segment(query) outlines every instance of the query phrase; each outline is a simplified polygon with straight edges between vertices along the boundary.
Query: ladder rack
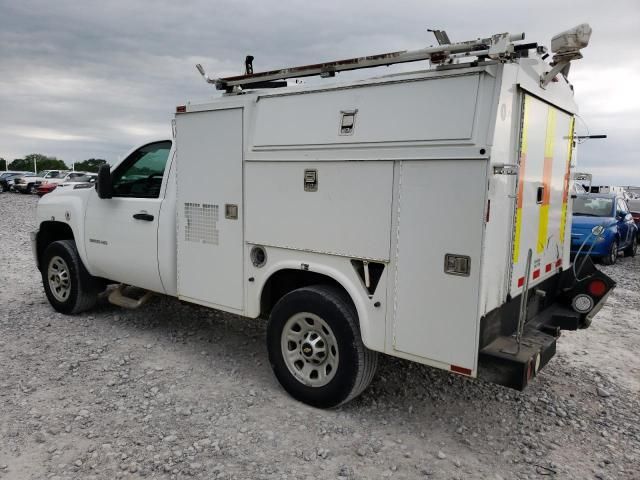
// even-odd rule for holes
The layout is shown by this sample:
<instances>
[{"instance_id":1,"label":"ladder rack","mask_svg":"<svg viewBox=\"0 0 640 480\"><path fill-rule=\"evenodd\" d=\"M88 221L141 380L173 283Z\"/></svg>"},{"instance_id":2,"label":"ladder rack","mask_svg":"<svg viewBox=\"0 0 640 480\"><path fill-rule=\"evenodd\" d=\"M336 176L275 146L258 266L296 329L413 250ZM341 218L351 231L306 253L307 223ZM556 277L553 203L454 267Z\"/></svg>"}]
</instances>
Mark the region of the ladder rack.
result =
<instances>
[{"instance_id":1,"label":"ladder rack","mask_svg":"<svg viewBox=\"0 0 640 480\"><path fill-rule=\"evenodd\" d=\"M200 64L195 66L208 83L214 84L218 90L225 90L231 93L236 87L255 88L263 88L272 86L285 86L287 82L278 82L272 85L268 84L280 80L312 76L331 77L337 72L377 67L410 62L429 60L434 63L443 63L452 58L463 56L486 56L493 59L506 60L523 47L535 48L535 45L517 45L513 43L524 39L524 33L513 34L504 33L494 35L489 38L439 45L412 51L405 50L369 56L352 58L317 64L313 64L268 71L255 73L250 69L248 74L221 78L209 78Z\"/></svg>"}]
</instances>

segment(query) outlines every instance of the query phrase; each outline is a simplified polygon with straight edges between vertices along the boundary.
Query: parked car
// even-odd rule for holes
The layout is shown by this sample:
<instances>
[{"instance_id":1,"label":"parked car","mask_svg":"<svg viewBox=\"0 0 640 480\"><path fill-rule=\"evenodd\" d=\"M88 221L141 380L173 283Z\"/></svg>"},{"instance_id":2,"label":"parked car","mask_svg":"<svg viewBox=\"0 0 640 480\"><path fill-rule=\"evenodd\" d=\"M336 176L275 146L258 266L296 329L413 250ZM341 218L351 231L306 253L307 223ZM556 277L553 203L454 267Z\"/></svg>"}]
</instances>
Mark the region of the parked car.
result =
<instances>
[{"instance_id":1,"label":"parked car","mask_svg":"<svg viewBox=\"0 0 640 480\"><path fill-rule=\"evenodd\" d=\"M630 211L639 230L639 236L640 234L640 198L633 198L635 199L628 200L627 203L629 207Z\"/></svg>"},{"instance_id":2,"label":"parked car","mask_svg":"<svg viewBox=\"0 0 640 480\"><path fill-rule=\"evenodd\" d=\"M24 175L30 172L14 171L6 171L0 173L0 193L3 192L12 190L13 185L16 177Z\"/></svg>"},{"instance_id":3,"label":"parked car","mask_svg":"<svg viewBox=\"0 0 640 480\"><path fill-rule=\"evenodd\" d=\"M36 189L36 193L41 197L46 194L51 192L55 189L57 188L58 184L53 182L47 183L42 183L38 185Z\"/></svg>"},{"instance_id":4,"label":"parked car","mask_svg":"<svg viewBox=\"0 0 640 480\"><path fill-rule=\"evenodd\" d=\"M69 171L63 170L43 170L36 175L32 174L29 174L29 178L24 181L18 182L17 181L13 188L21 193L34 193L40 184L45 183L60 183Z\"/></svg>"},{"instance_id":5,"label":"parked car","mask_svg":"<svg viewBox=\"0 0 640 480\"><path fill-rule=\"evenodd\" d=\"M38 184L40 183L36 174L32 173L27 173L14 177L13 182L13 190L17 192L24 193L33 193L37 187Z\"/></svg>"},{"instance_id":6,"label":"parked car","mask_svg":"<svg viewBox=\"0 0 640 480\"><path fill-rule=\"evenodd\" d=\"M95 183L95 179L97 178L97 174L93 174L84 172L70 172L57 183L52 181L48 182L46 181L40 184L37 189L37 195L42 196L58 188L85 183Z\"/></svg>"},{"instance_id":7,"label":"parked car","mask_svg":"<svg viewBox=\"0 0 640 480\"><path fill-rule=\"evenodd\" d=\"M597 194L591 193L577 195L573 203L573 211L571 249L572 255L581 254L586 254L599 259L605 264L610 265L615 263L619 252L623 251L626 256L635 256L637 251L638 233L638 228L622 195L618 194ZM593 229L598 226L604 227L604 232L600 235L593 234Z\"/></svg>"}]
</instances>

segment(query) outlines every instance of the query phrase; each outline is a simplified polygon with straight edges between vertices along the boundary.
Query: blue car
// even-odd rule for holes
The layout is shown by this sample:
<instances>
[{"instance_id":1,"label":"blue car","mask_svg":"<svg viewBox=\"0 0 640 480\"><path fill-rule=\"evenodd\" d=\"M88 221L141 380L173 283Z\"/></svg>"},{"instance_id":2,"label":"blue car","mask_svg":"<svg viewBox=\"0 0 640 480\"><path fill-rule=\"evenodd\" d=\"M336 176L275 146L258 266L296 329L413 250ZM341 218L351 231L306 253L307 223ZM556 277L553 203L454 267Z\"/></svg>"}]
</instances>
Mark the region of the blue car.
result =
<instances>
[{"instance_id":1,"label":"blue car","mask_svg":"<svg viewBox=\"0 0 640 480\"><path fill-rule=\"evenodd\" d=\"M620 251L624 252L625 256L636 256L638 241L638 229L623 197L616 194L578 194L573 201L573 211L571 241L571 255L586 254L599 259L606 265L614 264ZM600 234L594 233L593 228L601 225L604 229Z\"/></svg>"}]
</instances>

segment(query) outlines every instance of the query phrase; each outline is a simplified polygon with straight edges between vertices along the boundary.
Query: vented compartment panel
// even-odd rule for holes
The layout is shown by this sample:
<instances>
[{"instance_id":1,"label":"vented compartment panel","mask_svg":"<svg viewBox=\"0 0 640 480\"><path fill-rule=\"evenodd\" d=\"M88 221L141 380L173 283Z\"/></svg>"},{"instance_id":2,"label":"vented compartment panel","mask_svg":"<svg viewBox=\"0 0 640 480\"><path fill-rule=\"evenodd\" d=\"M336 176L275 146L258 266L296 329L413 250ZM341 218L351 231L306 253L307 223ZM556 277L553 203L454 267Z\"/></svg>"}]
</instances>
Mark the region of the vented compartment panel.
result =
<instances>
[{"instance_id":1,"label":"vented compartment panel","mask_svg":"<svg viewBox=\"0 0 640 480\"><path fill-rule=\"evenodd\" d=\"M219 231L217 227L219 216L219 205L186 202L184 205L185 225L185 241L217 245L219 244Z\"/></svg>"}]
</instances>

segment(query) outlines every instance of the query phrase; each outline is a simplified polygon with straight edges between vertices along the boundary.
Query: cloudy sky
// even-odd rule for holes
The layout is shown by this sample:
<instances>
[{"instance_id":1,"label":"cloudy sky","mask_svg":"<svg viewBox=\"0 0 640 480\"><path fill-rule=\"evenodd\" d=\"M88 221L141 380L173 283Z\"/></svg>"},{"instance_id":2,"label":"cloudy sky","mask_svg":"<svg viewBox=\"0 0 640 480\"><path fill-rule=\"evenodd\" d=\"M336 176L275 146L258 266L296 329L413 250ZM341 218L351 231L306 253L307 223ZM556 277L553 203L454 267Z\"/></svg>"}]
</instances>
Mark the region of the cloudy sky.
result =
<instances>
[{"instance_id":1,"label":"cloudy sky","mask_svg":"<svg viewBox=\"0 0 640 480\"><path fill-rule=\"evenodd\" d=\"M0 157L11 160L33 152L56 156L69 163L96 156L114 162L131 148L147 140L170 136L170 122L175 106L188 100L208 98L218 93L201 79L193 65L201 62L210 74L221 76L242 73L244 55L253 53L255 71L404 49L414 49L435 43L427 28L445 29L454 42L502 32L526 32L528 40L548 45L552 35L583 22L591 23L593 34L584 59L574 63L570 76L581 111L579 133L606 133L610 138L585 142L579 149L579 170L593 172L595 184L640 184L640 91L640 0L522 1L381 1L236 0L232 1L206 0L106 0L0 0Z\"/></svg>"}]
</instances>

